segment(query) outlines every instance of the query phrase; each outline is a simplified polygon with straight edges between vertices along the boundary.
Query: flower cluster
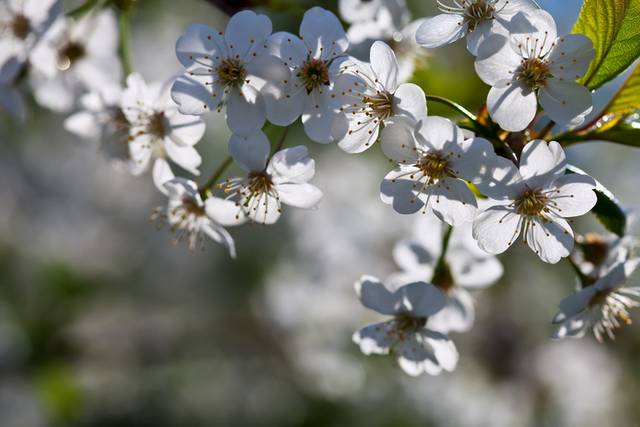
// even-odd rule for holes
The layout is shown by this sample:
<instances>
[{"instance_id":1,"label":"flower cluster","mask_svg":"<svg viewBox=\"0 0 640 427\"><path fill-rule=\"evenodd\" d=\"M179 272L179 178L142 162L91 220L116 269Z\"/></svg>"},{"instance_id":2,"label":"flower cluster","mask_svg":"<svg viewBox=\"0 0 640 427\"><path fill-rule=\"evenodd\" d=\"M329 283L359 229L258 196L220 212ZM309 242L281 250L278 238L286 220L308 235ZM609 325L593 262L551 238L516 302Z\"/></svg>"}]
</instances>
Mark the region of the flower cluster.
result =
<instances>
[{"instance_id":1,"label":"flower cluster","mask_svg":"<svg viewBox=\"0 0 640 427\"><path fill-rule=\"evenodd\" d=\"M58 112L76 111L65 120L64 127L81 138L101 142L119 169L139 176L150 170L155 187L169 198L167 206L155 210L152 217L188 242L189 248L203 247L204 235L225 246L233 258L236 254L234 240L225 228L247 223L276 224L286 205L310 210L319 204L324 193L311 183L316 167L305 145L285 147L288 130L299 118L308 139L320 144L333 144L353 155L377 146L395 167L380 179L380 199L401 215L419 215L414 236L397 244L393 256L402 271L391 275L385 283L366 275L355 284L362 305L393 319L361 329L352 337L365 354L396 354L400 367L411 375L454 370L459 355L448 333L469 331L475 319L472 291L489 286L502 276L502 265L494 256L506 251L519 237L545 263L556 263L566 257L582 273L579 291L561 302L554 337L579 336L590 326L599 340L629 319L628 309L638 305L639 289L623 285L639 262L630 255L633 245L604 245L602 257L594 264L590 236L575 235L569 219L587 214L598 203L596 180L568 166L563 146L547 134L555 124L571 129L583 122L592 109L591 92L577 81L587 70L595 54L590 38L577 34L558 36L554 19L531 0L469 0L437 1L441 15L412 22L403 0L339 1L343 20L352 24L347 32L333 12L315 6L304 13L298 33L274 32L269 17L246 9L234 14L223 29L200 24L190 25L176 43L176 56L184 71L164 82L146 83L141 75L120 69L116 20L112 11L94 9L79 17L63 16L58 1L17 0L1 5L0 104L19 118L26 114L20 88L30 84L37 103ZM427 114L427 100L436 100L416 84L406 82L427 48L441 47L464 37L475 60L475 72L489 87L486 106L489 115L482 120L462 109L473 125ZM195 182L203 162L196 146L205 135L204 114L224 113L231 136L228 143L229 156L203 185ZM267 126L285 127L279 141L272 146L265 132ZM238 177L224 176L233 163L243 171ZM546 119L544 131L537 130Z\"/></svg>"}]
</instances>

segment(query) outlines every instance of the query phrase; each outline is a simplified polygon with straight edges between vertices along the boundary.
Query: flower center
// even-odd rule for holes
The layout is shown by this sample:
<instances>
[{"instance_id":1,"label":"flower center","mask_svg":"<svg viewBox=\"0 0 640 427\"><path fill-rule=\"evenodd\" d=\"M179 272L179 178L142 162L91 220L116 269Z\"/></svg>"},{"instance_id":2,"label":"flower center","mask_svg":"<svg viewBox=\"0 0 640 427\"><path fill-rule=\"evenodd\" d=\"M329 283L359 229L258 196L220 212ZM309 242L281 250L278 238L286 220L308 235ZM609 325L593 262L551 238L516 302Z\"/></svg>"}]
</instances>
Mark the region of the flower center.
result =
<instances>
[{"instance_id":1,"label":"flower center","mask_svg":"<svg viewBox=\"0 0 640 427\"><path fill-rule=\"evenodd\" d=\"M368 107L367 116L374 116L382 120L386 119L392 115L393 111L392 95L387 92L382 92L378 91L375 95L365 95L363 98L363 103Z\"/></svg>"},{"instance_id":2,"label":"flower center","mask_svg":"<svg viewBox=\"0 0 640 427\"><path fill-rule=\"evenodd\" d=\"M162 139L166 136L165 127L165 119L164 112L156 112L151 115L148 125L148 133L155 137L155 138Z\"/></svg>"},{"instance_id":3,"label":"flower center","mask_svg":"<svg viewBox=\"0 0 640 427\"><path fill-rule=\"evenodd\" d=\"M442 157L438 154L433 153L429 153L418 161L417 166L422 172L426 176L430 178L435 181L442 178L447 172L448 167L448 163L446 159Z\"/></svg>"},{"instance_id":4,"label":"flower center","mask_svg":"<svg viewBox=\"0 0 640 427\"><path fill-rule=\"evenodd\" d=\"M271 189L273 184L270 175L263 171L261 172L250 172L249 177L248 190L251 195L268 193Z\"/></svg>"},{"instance_id":5,"label":"flower center","mask_svg":"<svg viewBox=\"0 0 640 427\"><path fill-rule=\"evenodd\" d=\"M196 201L189 197L185 197L182 201L182 205L181 208L183 209L185 216L189 215L200 216L205 216L206 214L204 207L197 204Z\"/></svg>"},{"instance_id":6,"label":"flower center","mask_svg":"<svg viewBox=\"0 0 640 427\"><path fill-rule=\"evenodd\" d=\"M523 60L519 68L517 69L516 74L517 79L523 80L530 89L535 90L545 86L547 80L550 76L549 64L545 61L535 57L531 57Z\"/></svg>"},{"instance_id":7,"label":"flower center","mask_svg":"<svg viewBox=\"0 0 640 427\"><path fill-rule=\"evenodd\" d=\"M86 51L83 45L77 42L70 41L60 49L58 53L58 65L59 69L64 70L68 69L76 62L82 58L86 55Z\"/></svg>"},{"instance_id":8,"label":"flower center","mask_svg":"<svg viewBox=\"0 0 640 427\"><path fill-rule=\"evenodd\" d=\"M12 31L15 37L22 40L26 39L29 34L31 30L31 26L30 22L28 18L22 14L18 14L13 17L13 19L10 24L11 31Z\"/></svg>"},{"instance_id":9,"label":"flower center","mask_svg":"<svg viewBox=\"0 0 640 427\"><path fill-rule=\"evenodd\" d=\"M595 233L587 233L584 237L583 241L580 245L584 255L585 260L596 266L600 266L605 260L609 251L609 247L599 234Z\"/></svg>"},{"instance_id":10,"label":"flower center","mask_svg":"<svg viewBox=\"0 0 640 427\"><path fill-rule=\"evenodd\" d=\"M239 87L244 84L247 74L243 64L239 59L231 58L227 58L221 62L217 69L218 80L225 86Z\"/></svg>"},{"instance_id":11,"label":"flower center","mask_svg":"<svg viewBox=\"0 0 640 427\"><path fill-rule=\"evenodd\" d=\"M529 216L538 216L544 211L548 202L548 198L538 189L533 190L528 188L516 201L516 210L520 215Z\"/></svg>"},{"instance_id":12,"label":"flower center","mask_svg":"<svg viewBox=\"0 0 640 427\"><path fill-rule=\"evenodd\" d=\"M464 18L468 25L468 32L473 32L481 22L494 19L495 9L492 3L485 0L478 0L468 4L465 10L465 18Z\"/></svg>"},{"instance_id":13,"label":"flower center","mask_svg":"<svg viewBox=\"0 0 640 427\"><path fill-rule=\"evenodd\" d=\"M301 65L299 73L297 75L302 81L303 85L308 93L317 88L323 85L327 86L330 84L328 67L325 61L318 59L309 59Z\"/></svg>"},{"instance_id":14,"label":"flower center","mask_svg":"<svg viewBox=\"0 0 640 427\"><path fill-rule=\"evenodd\" d=\"M401 313L396 315L394 321L393 334L399 339L403 339L405 335L415 332L422 328L426 326L427 318L425 317L415 317L407 313Z\"/></svg>"}]
</instances>

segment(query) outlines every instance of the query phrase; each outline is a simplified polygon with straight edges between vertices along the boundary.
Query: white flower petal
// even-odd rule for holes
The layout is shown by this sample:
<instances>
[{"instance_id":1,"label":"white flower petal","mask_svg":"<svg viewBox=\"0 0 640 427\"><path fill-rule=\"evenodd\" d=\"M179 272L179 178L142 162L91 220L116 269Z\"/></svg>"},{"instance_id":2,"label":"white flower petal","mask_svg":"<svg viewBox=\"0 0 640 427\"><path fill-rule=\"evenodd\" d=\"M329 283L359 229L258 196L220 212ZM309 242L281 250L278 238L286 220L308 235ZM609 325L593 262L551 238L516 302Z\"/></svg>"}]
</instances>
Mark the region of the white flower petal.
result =
<instances>
[{"instance_id":1,"label":"white flower petal","mask_svg":"<svg viewBox=\"0 0 640 427\"><path fill-rule=\"evenodd\" d=\"M233 133L241 135L249 135L261 129L264 124L266 117L266 110L263 98L255 89L248 85L243 85L241 94L234 89L227 98L227 107L226 111L227 117L227 124Z\"/></svg>"},{"instance_id":2,"label":"white flower petal","mask_svg":"<svg viewBox=\"0 0 640 427\"><path fill-rule=\"evenodd\" d=\"M574 217L583 215L590 211L595 205L597 201L597 197L595 191L595 181L589 176L578 174L567 174L555 180L553 184L557 188L557 192L553 193L550 197L553 203L554 211L560 216L565 217Z\"/></svg>"},{"instance_id":3,"label":"white flower petal","mask_svg":"<svg viewBox=\"0 0 640 427\"><path fill-rule=\"evenodd\" d=\"M275 153L270 160L267 172L273 176L273 179L279 183L284 182L294 182L301 183L309 181L315 175L315 161L308 156L308 150L306 146L300 145L281 150Z\"/></svg>"},{"instance_id":4,"label":"white flower petal","mask_svg":"<svg viewBox=\"0 0 640 427\"><path fill-rule=\"evenodd\" d=\"M398 77L398 62L392 49L385 43L381 41L375 41L371 47L370 52L370 64L377 80L387 91L392 92L396 90Z\"/></svg>"},{"instance_id":5,"label":"white flower petal","mask_svg":"<svg viewBox=\"0 0 640 427\"><path fill-rule=\"evenodd\" d=\"M393 99L393 111L395 115L404 115L410 117L415 120L419 120L427 115L427 109L426 98L423 90L417 85L410 83L405 83L400 85L394 94Z\"/></svg>"},{"instance_id":6,"label":"white flower petal","mask_svg":"<svg viewBox=\"0 0 640 427\"><path fill-rule=\"evenodd\" d=\"M475 311L471 295L465 290L454 288L447 293L447 303L445 307L433 316L428 319L428 328L446 334L452 332L467 332L472 328L475 318Z\"/></svg>"},{"instance_id":7,"label":"white flower petal","mask_svg":"<svg viewBox=\"0 0 640 427\"><path fill-rule=\"evenodd\" d=\"M487 98L487 105L491 118L499 124L503 129L514 132L523 130L530 124L536 114L537 106L536 94L527 87L521 81L508 81L492 87Z\"/></svg>"},{"instance_id":8,"label":"white flower petal","mask_svg":"<svg viewBox=\"0 0 640 427\"><path fill-rule=\"evenodd\" d=\"M432 284L424 282L415 282L406 285L396 290L393 295L395 300L396 308L396 312L405 312L417 317L428 317L440 311L446 305L446 299L442 292Z\"/></svg>"},{"instance_id":9,"label":"white flower petal","mask_svg":"<svg viewBox=\"0 0 640 427\"><path fill-rule=\"evenodd\" d=\"M287 126L295 122L302 112L307 97L305 91L301 91L282 98L278 98L270 94L264 96L267 117L268 121L278 126Z\"/></svg>"},{"instance_id":10,"label":"white flower petal","mask_svg":"<svg viewBox=\"0 0 640 427\"><path fill-rule=\"evenodd\" d=\"M172 87L171 92L171 96L173 100L179 107L179 111L184 114L191 115L200 115L211 110L215 110L220 102L221 89L216 86L211 93L203 84L191 78L184 76L177 78Z\"/></svg>"},{"instance_id":11,"label":"white flower petal","mask_svg":"<svg viewBox=\"0 0 640 427\"><path fill-rule=\"evenodd\" d=\"M424 118L419 121L416 130L416 139L419 144L431 150L439 151L461 142L463 138L462 132L452 121L446 118L437 116L430 116Z\"/></svg>"},{"instance_id":12,"label":"white flower petal","mask_svg":"<svg viewBox=\"0 0 640 427\"><path fill-rule=\"evenodd\" d=\"M477 208L477 203L475 197L469 188L463 181L452 178L445 178L439 181L438 185L432 186L430 198L430 206L438 218L447 223L453 226L458 226L466 222L470 222L474 219Z\"/></svg>"},{"instance_id":13,"label":"white flower petal","mask_svg":"<svg viewBox=\"0 0 640 427\"><path fill-rule=\"evenodd\" d=\"M549 56L550 71L554 77L570 81L574 81L584 75L595 55L595 51L591 39L581 34L570 34L559 38Z\"/></svg>"},{"instance_id":14,"label":"white flower petal","mask_svg":"<svg viewBox=\"0 0 640 427\"><path fill-rule=\"evenodd\" d=\"M264 170L266 166L270 151L270 144L268 139L262 131L258 131L247 136L242 136L234 134L230 137L228 144L228 149L235 162L247 172L259 172Z\"/></svg>"},{"instance_id":15,"label":"white flower petal","mask_svg":"<svg viewBox=\"0 0 640 427\"><path fill-rule=\"evenodd\" d=\"M261 14L257 14L250 10L243 10L233 15L228 22L224 35L225 40L231 57L237 57L244 62L247 62L253 53L263 49L265 41L272 31L272 24L269 18L265 15Z\"/></svg>"},{"instance_id":16,"label":"white flower petal","mask_svg":"<svg viewBox=\"0 0 640 427\"><path fill-rule=\"evenodd\" d=\"M539 188L547 188L553 180L564 175L567 163L565 154L559 143L555 141L547 142L543 140L532 140L526 144L521 153L519 173L530 188L534 189Z\"/></svg>"},{"instance_id":17,"label":"white flower petal","mask_svg":"<svg viewBox=\"0 0 640 427\"><path fill-rule=\"evenodd\" d=\"M371 118L367 113L363 113L354 115L348 114L349 125L349 129L338 143L339 147L346 152L351 154L360 153L368 149L377 141L380 130L380 122Z\"/></svg>"},{"instance_id":18,"label":"white flower petal","mask_svg":"<svg viewBox=\"0 0 640 427\"><path fill-rule=\"evenodd\" d=\"M422 244L420 240L412 239L404 239L396 243L393 249L393 257L396 264L403 270L410 273L418 272L423 275L422 280L429 280L433 273L433 269L437 260L437 254L431 251ZM432 237L428 240L436 240L438 237Z\"/></svg>"},{"instance_id":19,"label":"white flower petal","mask_svg":"<svg viewBox=\"0 0 640 427\"><path fill-rule=\"evenodd\" d=\"M269 37L267 41L267 47L266 52L279 58L281 58L285 65L289 67L297 67L305 61L309 52L307 47L297 36L287 32L276 32Z\"/></svg>"},{"instance_id":20,"label":"white flower petal","mask_svg":"<svg viewBox=\"0 0 640 427\"><path fill-rule=\"evenodd\" d=\"M199 175L198 167L201 165L202 160L200 155L196 149L192 146L182 145L175 144L170 138L165 138L164 143L164 147L169 158L174 162L184 169L195 175Z\"/></svg>"},{"instance_id":21,"label":"white flower petal","mask_svg":"<svg viewBox=\"0 0 640 427\"><path fill-rule=\"evenodd\" d=\"M554 218L549 221L544 221L536 218L531 220L526 231L525 239L530 248L539 256L542 261L553 264L558 262L561 258L566 257L570 254L574 244L574 239L572 230L568 223L564 220L560 218Z\"/></svg>"},{"instance_id":22,"label":"white flower petal","mask_svg":"<svg viewBox=\"0 0 640 427\"><path fill-rule=\"evenodd\" d=\"M392 315L396 314L396 300L393 294L376 278L372 276L362 276L355 284L355 289L362 305L381 314Z\"/></svg>"},{"instance_id":23,"label":"white flower petal","mask_svg":"<svg viewBox=\"0 0 640 427\"><path fill-rule=\"evenodd\" d=\"M463 37L466 33L466 26L462 15L452 14L441 14L436 16L425 19L416 32L416 40L419 45L426 48L436 48L453 42Z\"/></svg>"},{"instance_id":24,"label":"white flower petal","mask_svg":"<svg viewBox=\"0 0 640 427\"><path fill-rule=\"evenodd\" d=\"M474 66L477 73L481 80L488 84L493 86L504 80L512 80L515 70L520 66L521 56L513 49L504 35L494 34L489 37L479 46Z\"/></svg>"},{"instance_id":25,"label":"white flower petal","mask_svg":"<svg viewBox=\"0 0 640 427\"><path fill-rule=\"evenodd\" d=\"M597 288L593 286L588 286L562 299L559 304L559 311L554 318L553 323L563 322L568 318L572 317L582 312L589 307L588 306L589 302L597 291Z\"/></svg>"},{"instance_id":26,"label":"white flower petal","mask_svg":"<svg viewBox=\"0 0 640 427\"><path fill-rule=\"evenodd\" d=\"M417 333L414 333L403 340L396 346L395 351L398 355L398 364L404 372L411 376L418 376L425 372L430 375L438 375L442 370L438 363L437 359L433 352L433 348L425 342L418 341Z\"/></svg>"},{"instance_id":27,"label":"white flower petal","mask_svg":"<svg viewBox=\"0 0 640 427\"><path fill-rule=\"evenodd\" d=\"M175 177L167 161L163 158L158 158L154 163L152 173L153 181L157 189L164 194L168 194L165 184L166 183L174 179Z\"/></svg>"},{"instance_id":28,"label":"white flower petal","mask_svg":"<svg viewBox=\"0 0 640 427\"><path fill-rule=\"evenodd\" d=\"M346 51L348 47L348 41L344 30L337 17L331 12L320 7L313 7L305 12L300 27L300 34L301 38L310 51L312 58L321 58L325 60L330 60L340 55Z\"/></svg>"},{"instance_id":29,"label":"white flower petal","mask_svg":"<svg viewBox=\"0 0 640 427\"><path fill-rule=\"evenodd\" d=\"M204 203L207 215L215 222L223 226L232 226L239 225L247 221L247 219L241 207L235 202L233 200L223 199L216 197L208 197Z\"/></svg>"},{"instance_id":30,"label":"white flower petal","mask_svg":"<svg viewBox=\"0 0 640 427\"><path fill-rule=\"evenodd\" d=\"M378 323L367 326L354 333L352 338L355 343L358 344L361 350L365 355L376 354L388 354L391 346L392 346L395 340L392 334L393 328L393 324L390 320L389 322Z\"/></svg>"},{"instance_id":31,"label":"white flower petal","mask_svg":"<svg viewBox=\"0 0 640 427\"><path fill-rule=\"evenodd\" d=\"M549 118L561 124L571 123L578 124L584 120L584 116L592 109L592 96L590 91L582 85L571 81L564 81L554 78L550 78L547 82L546 86L539 90L539 101Z\"/></svg>"},{"instance_id":32,"label":"white flower petal","mask_svg":"<svg viewBox=\"0 0 640 427\"><path fill-rule=\"evenodd\" d=\"M222 227L215 225L209 221L201 226L201 227L205 234L207 234L210 238L226 247L228 250L231 258L236 258L236 254L235 243L233 239L229 233Z\"/></svg>"},{"instance_id":33,"label":"white flower petal","mask_svg":"<svg viewBox=\"0 0 640 427\"><path fill-rule=\"evenodd\" d=\"M194 145L201 140L205 132L205 124L202 119L196 116L177 113L169 115L165 113L167 119L169 130L169 136L175 143L183 145Z\"/></svg>"},{"instance_id":34,"label":"white flower petal","mask_svg":"<svg viewBox=\"0 0 640 427\"><path fill-rule=\"evenodd\" d=\"M445 370L450 372L454 370L457 365L459 355L454 343L448 336L439 332L426 329L420 332L424 342L432 348L439 365Z\"/></svg>"},{"instance_id":35,"label":"white flower petal","mask_svg":"<svg viewBox=\"0 0 640 427\"><path fill-rule=\"evenodd\" d=\"M217 63L215 57L226 57L224 37L220 36L218 31L204 24L192 24L187 29L184 34L181 35L176 44L176 54L178 59L185 68L189 69L195 65L210 68L214 68Z\"/></svg>"},{"instance_id":36,"label":"white flower petal","mask_svg":"<svg viewBox=\"0 0 640 427\"><path fill-rule=\"evenodd\" d=\"M409 118L400 116L401 117L395 117L386 122L381 134L381 147L384 154L391 160L397 163L404 164L414 164L418 160L419 156L415 146L415 142L414 131L417 125L415 121Z\"/></svg>"},{"instance_id":37,"label":"white flower petal","mask_svg":"<svg viewBox=\"0 0 640 427\"><path fill-rule=\"evenodd\" d=\"M275 186L275 188L278 193L281 202L288 205L296 207L308 209L316 206L319 202L323 195L321 191L316 187L308 183L283 183Z\"/></svg>"},{"instance_id":38,"label":"white flower petal","mask_svg":"<svg viewBox=\"0 0 640 427\"><path fill-rule=\"evenodd\" d=\"M406 168L398 168L388 173L384 178L381 184L380 192L381 200L385 203L391 205L396 212L403 214L412 214L417 212L424 207L424 203L421 199L417 197L414 187L415 182L407 177L411 170L418 171L414 168L410 169Z\"/></svg>"},{"instance_id":39,"label":"white flower petal","mask_svg":"<svg viewBox=\"0 0 640 427\"><path fill-rule=\"evenodd\" d=\"M498 254L506 251L517 238L520 233L520 223L521 217L508 207L497 205L489 208L478 214L473 224L473 236L477 241L480 248L491 254Z\"/></svg>"},{"instance_id":40,"label":"white flower petal","mask_svg":"<svg viewBox=\"0 0 640 427\"><path fill-rule=\"evenodd\" d=\"M80 111L68 117L64 122L64 127L66 130L83 139L98 141L102 134L100 125L97 122L95 115L85 111Z\"/></svg>"},{"instance_id":41,"label":"white flower petal","mask_svg":"<svg viewBox=\"0 0 640 427\"><path fill-rule=\"evenodd\" d=\"M246 215L255 222L267 225L274 224L279 219L281 212L280 203L273 194L264 194L264 193L258 196L254 196L250 201L245 198L241 199L240 202L244 207Z\"/></svg>"}]
</instances>

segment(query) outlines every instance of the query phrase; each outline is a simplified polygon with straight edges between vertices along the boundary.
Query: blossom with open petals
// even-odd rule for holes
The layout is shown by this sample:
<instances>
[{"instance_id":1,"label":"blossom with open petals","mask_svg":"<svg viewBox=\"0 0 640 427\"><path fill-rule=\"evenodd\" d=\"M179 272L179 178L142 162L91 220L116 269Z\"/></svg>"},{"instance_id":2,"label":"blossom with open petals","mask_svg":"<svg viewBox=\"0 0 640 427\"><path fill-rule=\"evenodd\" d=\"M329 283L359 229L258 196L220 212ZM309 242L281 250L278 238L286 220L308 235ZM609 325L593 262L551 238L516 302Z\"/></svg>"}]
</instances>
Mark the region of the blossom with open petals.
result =
<instances>
[{"instance_id":1,"label":"blossom with open petals","mask_svg":"<svg viewBox=\"0 0 640 427\"><path fill-rule=\"evenodd\" d=\"M224 32L199 24L191 25L176 43L176 55L187 72L176 80L171 92L172 98L179 106L183 114L200 115L208 111L225 109L228 127L236 134L248 135L262 128L267 116L263 95L267 93L280 99L282 86L289 78L289 71L280 59L266 52L266 41L272 30L271 20L265 15L257 14L248 9L234 14L229 21Z\"/></svg>"},{"instance_id":2,"label":"blossom with open petals","mask_svg":"<svg viewBox=\"0 0 640 427\"><path fill-rule=\"evenodd\" d=\"M640 264L640 258L633 258L618 263L593 284L587 286L562 300L559 306L559 310L552 322L559 325L551 337L558 339L568 337L582 337L590 328L597 340L602 342L605 335L612 339L614 338L614 330L625 324L631 324L629 309L640 307L640 286L626 286L627 280Z\"/></svg>"},{"instance_id":3,"label":"blossom with open petals","mask_svg":"<svg viewBox=\"0 0 640 427\"><path fill-rule=\"evenodd\" d=\"M529 125L536 115L539 102L548 118L560 124L580 125L592 108L592 97L590 91L584 86L576 82L586 71L595 54L592 42L588 37L580 34L573 34L557 37L556 25L551 15L541 9L533 13L518 15L512 19L517 22L520 29L509 36L495 34L486 39L479 48L475 64L475 68L480 78L486 83L492 86L487 98L487 108L493 120L507 131L521 131Z\"/></svg>"},{"instance_id":4,"label":"blossom with open petals","mask_svg":"<svg viewBox=\"0 0 640 427\"><path fill-rule=\"evenodd\" d=\"M129 123L129 152L131 159L131 172L137 175L145 172L153 160L153 179L156 186L160 191L165 191L164 183L173 178L168 159L194 175L198 175L201 158L194 146L204 136L205 124L199 116L180 114L176 105L171 101L167 83L156 82L148 85L139 74L133 73L127 79L127 87L122 96L122 110Z\"/></svg>"},{"instance_id":5,"label":"blossom with open petals","mask_svg":"<svg viewBox=\"0 0 640 427\"><path fill-rule=\"evenodd\" d=\"M397 163L398 167L386 175L381 185L381 197L384 202L393 206L394 210L402 214L412 214L422 210L424 212L431 210L443 221L455 226L473 220L477 207L476 198L463 180L475 180L481 170L486 153L493 153L493 149L487 140L479 138L465 139L461 130L448 119L434 116L424 118L417 123L406 117L397 117L384 128L381 138L383 151L388 158Z\"/></svg>"},{"instance_id":6,"label":"blossom with open petals","mask_svg":"<svg viewBox=\"0 0 640 427\"><path fill-rule=\"evenodd\" d=\"M300 26L300 38L288 32L279 32L272 35L267 42L268 52L282 59L291 70L291 77L286 81L285 96L281 98L271 95L266 96L266 104L270 122L282 126L289 125L301 115L305 131L309 138L316 142L323 143L333 142L341 136L334 129L334 122L338 116L338 104L333 90L336 80L341 74L340 65L346 59L345 54L349 44L343 28L336 16L331 12L319 7L313 7L305 13Z\"/></svg>"},{"instance_id":7,"label":"blossom with open petals","mask_svg":"<svg viewBox=\"0 0 640 427\"><path fill-rule=\"evenodd\" d=\"M120 81L122 73L117 51L118 47L118 27L114 13L108 9L94 13L90 13L77 21L67 17L59 17L45 34L29 56L33 72L30 76L35 98L38 103L57 112L68 112L74 105L75 99L86 89L97 89Z\"/></svg>"},{"instance_id":8,"label":"blossom with open petals","mask_svg":"<svg viewBox=\"0 0 640 427\"><path fill-rule=\"evenodd\" d=\"M429 318L441 310L445 304L445 297L434 285L424 282L415 282L406 284L391 292L379 279L364 275L355 285L357 294L364 306L381 314L393 316L393 320L369 325L354 333L353 340L365 355L376 354L384 355L392 353L396 356L400 367L410 376L417 376L423 373L436 376L443 371L453 371L457 365L458 353L454 343L444 334L425 327Z\"/></svg>"},{"instance_id":9,"label":"blossom with open petals","mask_svg":"<svg viewBox=\"0 0 640 427\"><path fill-rule=\"evenodd\" d=\"M467 37L467 48L471 54L476 55L480 44L489 36L496 33L505 33L509 31L510 22L514 15L520 12L530 12L538 9L534 1L530 0L451 0L448 4L446 0L438 0L438 7L442 14L426 19L416 32L416 42L426 48L435 48L451 43L464 37Z\"/></svg>"},{"instance_id":10,"label":"blossom with open petals","mask_svg":"<svg viewBox=\"0 0 640 427\"><path fill-rule=\"evenodd\" d=\"M378 41L371 46L370 55L370 63L365 63L355 60L348 61L343 66L345 73L353 77L346 86L340 85L341 95L345 100L345 104L340 110L345 114L348 121L348 130L338 144L345 151L351 153L359 153L371 147L376 141L383 126L389 121L398 116L406 116L416 121L426 116L427 111L425 94L420 87L411 83L398 84L399 66L393 50L385 43Z\"/></svg>"},{"instance_id":11,"label":"blossom with open petals","mask_svg":"<svg viewBox=\"0 0 640 427\"><path fill-rule=\"evenodd\" d=\"M278 151L269 158L270 146L267 138L261 131L246 137L232 135L229 144L229 151L237 164L247 172L247 176L227 179L220 185L236 204L236 218L247 217L257 223L274 224L280 216L283 204L308 209L316 206L322 197L322 191L308 182L315 175L315 161L308 157L308 149L304 146L296 146Z\"/></svg>"},{"instance_id":12,"label":"blossom with open petals","mask_svg":"<svg viewBox=\"0 0 640 427\"><path fill-rule=\"evenodd\" d=\"M590 211L596 203L595 182L590 176L575 173L565 174L567 164L564 152L559 143L552 141L548 143L542 140L534 140L526 144L522 152L519 169L509 160L499 157L500 163L492 170L494 178L477 184L480 191L499 203L479 213L474 222L473 234L481 248L490 253L497 254L506 251L522 232L525 243L545 262L554 263L569 255L574 245L573 231L565 218L581 216Z\"/></svg>"}]
</instances>

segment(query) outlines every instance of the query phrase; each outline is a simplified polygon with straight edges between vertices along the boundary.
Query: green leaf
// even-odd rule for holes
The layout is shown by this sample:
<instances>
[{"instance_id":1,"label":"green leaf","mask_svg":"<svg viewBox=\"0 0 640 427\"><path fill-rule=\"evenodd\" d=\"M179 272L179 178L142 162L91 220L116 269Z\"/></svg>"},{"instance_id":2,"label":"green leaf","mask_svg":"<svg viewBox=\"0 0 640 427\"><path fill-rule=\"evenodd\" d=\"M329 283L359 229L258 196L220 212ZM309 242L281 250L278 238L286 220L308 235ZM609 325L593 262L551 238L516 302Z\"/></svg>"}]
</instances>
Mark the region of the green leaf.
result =
<instances>
[{"instance_id":1,"label":"green leaf","mask_svg":"<svg viewBox=\"0 0 640 427\"><path fill-rule=\"evenodd\" d=\"M638 64L624 83L606 109L604 114L626 114L635 110L640 109L640 64Z\"/></svg>"},{"instance_id":2,"label":"green leaf","mask_svg":"<svg viewBox=\"0 0 640 427\"><path fill-rule=\"evenodd\" d=\"M611 114L605 116L584 132L576 133L569 133L557 136L556 139L565 147L579 143L591 141L602 141L626 145L631 147L640 148L640 112L637 111L625 117L621 117Z\"/></svg>"},{"instance_id":3,"label":"green leaf","mask_svg":"<svg viewBox=\"0 0 640 427\"><path fill-rule=\"evenodd\" d=\"M596 188L594 191L597 197L597 203L591 211L605 228L621 237L624 236L626 227L626 215L623 210L618 201L610 190L603 186L600 182L596 181ZM567 168L567 173L574 173L586 175L586 173L575 166L569 165Z\"/></svg>"},{"instance_id":4,"label":"green leaf","mask_svg":"<svg viewBox=\"0 0 640 427\"><path fill-rule=\"evenodd\" d=\"M572 32L585 35L593 41L595 52L595 57L586 73L580 81L593 91L625 70L636 59L640 56L640 0L585 0L579 16Z\"/></svg>"}]
</instances>

